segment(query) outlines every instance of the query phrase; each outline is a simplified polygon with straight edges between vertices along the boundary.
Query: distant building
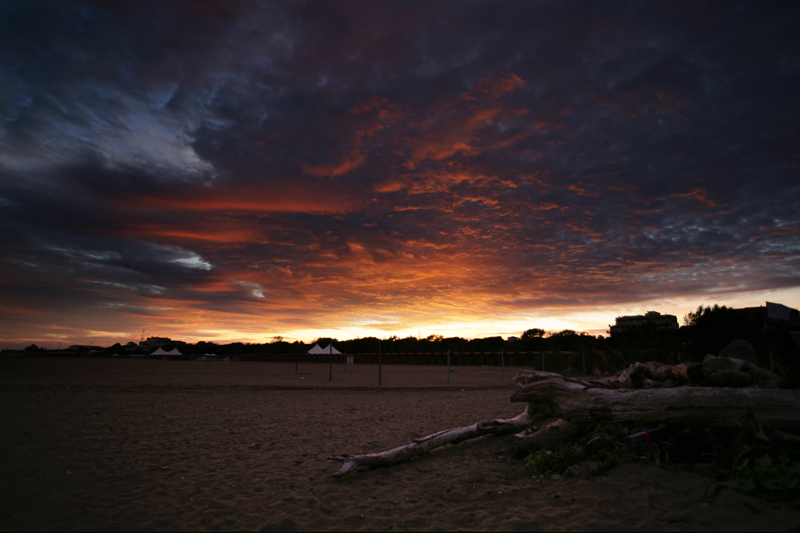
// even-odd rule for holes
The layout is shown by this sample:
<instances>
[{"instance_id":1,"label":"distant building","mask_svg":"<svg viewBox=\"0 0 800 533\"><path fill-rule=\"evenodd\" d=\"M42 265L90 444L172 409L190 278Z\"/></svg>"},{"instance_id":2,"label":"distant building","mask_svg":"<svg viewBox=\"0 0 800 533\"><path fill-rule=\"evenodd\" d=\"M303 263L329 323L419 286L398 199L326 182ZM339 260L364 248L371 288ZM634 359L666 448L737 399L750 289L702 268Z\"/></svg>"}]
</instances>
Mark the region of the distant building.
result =
<instances>
[{"instance_id":1,"label":"distant building","mask_svg":"<svg viewBox=\"0 0 800 533\"><path fill-rule=\"evenodd\" d=\"M766 302L767 318L770 320L777 320L789 322L792 326L796 326L800 325L800 311L777 303Z\"/></svg>"},{"instance_id":2,"label":"distant building","mask_svg":"<svg viewBox=\"0 0 800 533\"><path fill-rule=\"evenodd\" d=\"M773 321L788 322L790 326L795 327L800 326L800 311L778 303L766 302L766 306L739 308L733 309L737 313L765 323Z\"/></svg>"},{"instance_id":3,"label":"distant building","mask_svg":"<svg viewBox=\"0 0 800 533\"><path fill-rule=\"evenodd\" d=\"M172 342L171 338L153 337L149 337L139 345L143 344L151 347L159 347L163 346Z\"/></svg>"},{"instance_id":4,"label":"distant building","mask_svg":"<svg viewBox=\"0 0 800 533\"><path fill-rule=\"evenodd\" d=\"M624 316L616 318L616 325L609 325L609 332L611 336L621 333L635 327L640 326L652 325L657 329L675 330L679 329L677 318L673 315L662 314L655 311L649 311L644 315Z\"/></svg>"},{"instance_id":5,"label":"distant building","mask_svg":"<svg viewBox=\"0 0 800 533\"><path fill-rule=\"evenodd\" d=\"M95 347L91 345L70 345L68 348L69 351L88 351L94 349Z\"/></svg>"}]
</instances>

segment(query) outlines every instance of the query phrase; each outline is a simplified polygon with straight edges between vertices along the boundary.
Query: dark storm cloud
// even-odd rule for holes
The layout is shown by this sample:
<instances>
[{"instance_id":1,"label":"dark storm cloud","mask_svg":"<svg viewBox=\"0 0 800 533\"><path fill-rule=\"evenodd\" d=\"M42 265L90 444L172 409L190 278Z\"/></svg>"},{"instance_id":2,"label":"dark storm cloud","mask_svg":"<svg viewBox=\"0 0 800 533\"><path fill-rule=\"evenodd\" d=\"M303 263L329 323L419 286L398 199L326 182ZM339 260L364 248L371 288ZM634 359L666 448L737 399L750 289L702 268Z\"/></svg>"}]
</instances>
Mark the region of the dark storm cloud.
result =
<instances>
[{"instance_id":1,"label":"dark storm cloud","mask_svg":"<svg viewBox=\"0 0 800 533\"><path fill-rule=\"evenodd\" d=\"M314 323L298 310L324 299L353 315L376 307L415 309L457 300L518 311L545 306L622 304L655 297L783 288L800 286L798 152L800 64L800 13L794 3L460 2L183 2L166 3L12 2L0 7L1 55L0 208L4 268L16 282L3 285L6 314L20 311L19 300L127 305L145 314L160 301L179 308L266 316L281 324Z\"/></svg>"}]
</instances>

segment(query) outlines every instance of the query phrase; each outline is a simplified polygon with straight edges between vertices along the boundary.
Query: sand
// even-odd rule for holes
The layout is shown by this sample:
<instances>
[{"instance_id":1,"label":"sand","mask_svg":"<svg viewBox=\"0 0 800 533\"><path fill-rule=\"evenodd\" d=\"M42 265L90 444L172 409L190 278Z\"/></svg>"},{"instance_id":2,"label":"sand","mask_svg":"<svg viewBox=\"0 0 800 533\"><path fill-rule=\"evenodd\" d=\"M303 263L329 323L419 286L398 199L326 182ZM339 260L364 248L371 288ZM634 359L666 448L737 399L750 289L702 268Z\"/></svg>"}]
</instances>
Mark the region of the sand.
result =
<instances>
[{"instance_id":1,"label":"sand","mask_svg":"<svg viewBox=\"0 0 800 533\"><path fill-rule=\"evenodd\" d=\"M0 359L0 411L4 425L0 437L0 530L393 530L665 530L722 531L785 530L800 527L800 511L782 502L741 494L734 482L715 483L702 476L640 463L624 463L603 477L538 482L523 475L522 460L513 456L510 437L486 437L439 449L427 456L401 465L332 478L340 464L326 459L331 454L378 452L408 443L413 438L486 419L516 416L525 406L509 403L515 369L507 368L504 382L499 368L455 367L448 385L445 367L384 366L381 388L377 386L377 366L335 366L332 382L325 364L301 363L297 375L293 363L152 361L119 359Z\"/></svg>"}]
</instances>

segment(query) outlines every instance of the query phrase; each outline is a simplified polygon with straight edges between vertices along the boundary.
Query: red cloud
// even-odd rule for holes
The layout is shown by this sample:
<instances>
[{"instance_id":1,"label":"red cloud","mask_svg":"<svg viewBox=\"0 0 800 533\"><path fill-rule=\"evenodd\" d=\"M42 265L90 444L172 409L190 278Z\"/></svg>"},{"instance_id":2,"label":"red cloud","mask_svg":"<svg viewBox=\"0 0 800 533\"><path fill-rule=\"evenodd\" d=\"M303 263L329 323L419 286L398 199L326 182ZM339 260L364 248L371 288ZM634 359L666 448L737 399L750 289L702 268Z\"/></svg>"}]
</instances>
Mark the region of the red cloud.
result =
<instances>
[{"instance_id":1,"label":"red cloud","mask_svg":"<svg viewBox=\"0 0 800 533\"><path fill-rule=\"evenodd\" d=\"M366 160L366 156L360 152L358 148L354 148L347 153L339 162L335 163L318 165L312 166L304 165L303 170L308 174L320 177L324 176L335 177L345 174L363 165Z\"/></svg>"},{"instance_id":2,"label":"red cloud","mask_svg":"<svg viewBox=\"0 0 800 533\"><path fill-rule=\"evenodd\" d=\"M708 197L709 192L704 189L700 188L696 188L691 191L687 193L677 194L671 195L679 198L688 198L697 200L711 207L718 207L723 205L709 198Z\"/></svg>"},{"instance_id":3,"label":"red cloud","mask_svg":"<svg viewBox=\"0 0 800 533\"><path fill-rule=\"evenodd\" d=\"M523 86L525 82L513 72L506 74L502 74L493 78L481 78L471 86L469 90L461 95L462 99L470 101L479 98L495 98L509 93Z\"/></svg>"}]
</instances>

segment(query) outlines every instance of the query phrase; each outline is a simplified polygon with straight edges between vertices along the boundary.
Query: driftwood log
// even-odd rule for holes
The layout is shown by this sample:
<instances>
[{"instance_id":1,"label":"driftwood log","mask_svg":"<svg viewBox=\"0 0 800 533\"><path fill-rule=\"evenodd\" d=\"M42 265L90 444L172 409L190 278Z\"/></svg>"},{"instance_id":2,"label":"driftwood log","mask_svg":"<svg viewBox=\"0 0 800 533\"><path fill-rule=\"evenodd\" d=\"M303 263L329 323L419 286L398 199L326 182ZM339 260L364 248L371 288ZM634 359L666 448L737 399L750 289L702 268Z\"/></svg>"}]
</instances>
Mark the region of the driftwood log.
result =
<instances>
[{"instance_id":1,"label":"driftwood log","mask_svg":"<svg viewBox=\"0 0 800 533\"><path fill-rule=\"evenodd\" d=\"M333 476L337 478L361 467L371 467L388 466L400 463L422 454L427 453L436 448L448 444L454 444L485 435L499 435L516 433L534 423L526 411L511 419L503 419L481 422L468 426L443 431L424 437L415 440L409 444L384 452L361 455L339 455L327 457L328 459L343 462L342 466Z\"/></svg>"},{"instance_id":2,"label":"driftwood log","mask_svg":"<svg viewBox=\"0 0 800 533\"><path fill-rule=\"evenodd\" d=\"M800 428L800 390L747 388L688 387L628 389L600 388L592 383L535 371L526 371L515 378L518 389L512 396L511 402L528 402L528 415L535 420L560 418L573 424L596 422L612 422L671 423L688 426L717 427L739 427L744 412L749 407L759 422L795 434Z\"/></svg>"},{"instance_id":3,"label":"driftwood log","mask_svg":"<svg viewBox=\"0 0 800 533\"><path fill-rule=\"evenodd\" d=\"M510 401L528 403L527 409L517 417L488 421L435 433L389 451L362 455L335 455L328 458L343 463L333 477L343 476L362 467L377 467L398 464L447 444L454 444L485 435L516 434L518 445L540 447L551 446L578 433L590 423L635 421L644 424L670 424L711 428L737 428L747 430L763 442L774 440L796 444L800 439L800 389L777 389L785 379L752 363L732 358L708 356L703 363L680 364L671 366L656 362L636 363L616 375L603 377L596 370L594 379L580 379L542 371L528 370L520 372L513 380L517 388ZM530 435L519 431L540 423L547 424Z\"/></svg>"},{"instance_id":4,"label":"driftwood log","mask_svg":"<svg viewBox=\"0 0 800 533\"><path fill-rule=\"evenodd\" d=\"M617 389L668 388L685 385L716 387L739 387L778 388L784 380L776 374L751 363L739 359L709 355L702 363L697 362L672 366L656 362L636 363L616 375L605 377L597 377L592 380L585 380L570 378L553 373L529 370L521 372L514 380L517 385L532 380L541 380L547 377L559 378L571 382L584 384L588 387Z\"/></svg>"}]
</instances>

